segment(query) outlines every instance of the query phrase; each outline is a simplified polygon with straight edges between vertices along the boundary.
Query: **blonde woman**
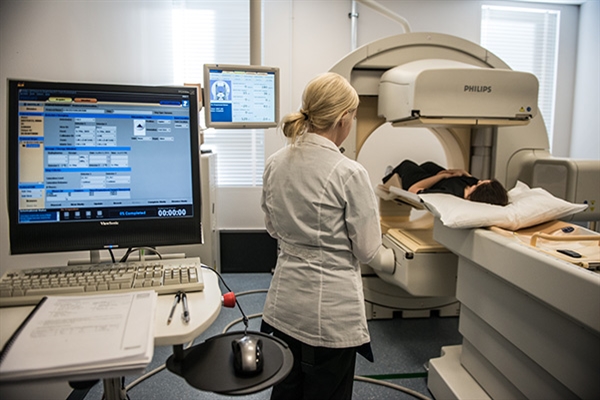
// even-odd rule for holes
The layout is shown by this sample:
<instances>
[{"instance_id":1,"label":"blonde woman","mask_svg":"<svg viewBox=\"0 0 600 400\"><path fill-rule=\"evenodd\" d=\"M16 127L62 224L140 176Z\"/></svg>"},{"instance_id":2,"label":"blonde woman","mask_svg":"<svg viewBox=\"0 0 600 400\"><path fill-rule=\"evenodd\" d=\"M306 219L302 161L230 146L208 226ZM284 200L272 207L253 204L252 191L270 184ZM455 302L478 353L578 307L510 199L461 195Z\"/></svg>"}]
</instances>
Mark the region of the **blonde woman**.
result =
<instances>
[{"instance_id":1,"label":"blonde woman","mask_svg":"<svg viewBox=\"0 0 600 400\"><path fill-rule=\"evenodd\" d=\"M347 80L336 73L327 73L312 79L304 90L301 109L283 117L282 129L290 144L267 159L263 179L262 207L268 232L279 241L280 253L263 311L263 330L283 339L290 347L294 356L294 366L287 378L273 388L271 399L351 399L356 351L373 361L366 319L359 262L392 272L394 264L393 252L382 246L378 206L366 169L341 154L339 147L349 133L355 120L359 97Z\"/></svg>"}]
</instances>

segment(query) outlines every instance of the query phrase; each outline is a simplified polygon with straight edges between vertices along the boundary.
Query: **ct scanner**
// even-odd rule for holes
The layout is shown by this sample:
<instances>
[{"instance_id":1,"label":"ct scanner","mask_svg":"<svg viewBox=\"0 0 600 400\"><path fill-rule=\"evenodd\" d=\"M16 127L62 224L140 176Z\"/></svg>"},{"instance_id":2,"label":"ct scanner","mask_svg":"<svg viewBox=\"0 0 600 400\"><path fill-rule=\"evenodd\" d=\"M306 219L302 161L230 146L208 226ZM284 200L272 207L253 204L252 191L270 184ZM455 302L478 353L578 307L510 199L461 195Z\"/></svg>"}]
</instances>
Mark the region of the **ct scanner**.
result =
<instances>
[{"instance_id":1,"label":"ct scanner","mask_svg":"<svg viewBox=\"0 0 600 400\"><path fill-rule=\"evenodd\" d=\"M410 204L419 206L418 199L400 196L378 184L384 246L394 249L396 261L394 274L386 274L362 265L364 291L368 318L390 317L395 310L407 316L427 316L431 310L438 310L441 316L460 314L459 329L463 337L463 345L442 348L442 357L430 360L428 386L436 398L547 398L599 397L600 385L597 374L600 369L600 273L583 269L541 253L488 229L450 229L426 212L411 210ZM370 158L380 158L378 148L367 150L381 128L390 122L399 138L406 133L433 137L444 164L449 168L463 168L480 178L496 178L510 190L519 180L533 187L541 187L570 202L595 204L598 200L599 162L553 158L550 154L547 132L541 116L537 111L537 80L532 75L511 70L502 60L478 45L456 37L433 33L406 33L373 42L351 52L330 69L348 78L361 98L355 126L342 146L347 156L364 164L373 163L361 156L368 152ZM417 145L412 140L397 147L397 163L414 155ZM581 221L597 221L600 217L599 207L589 207L571 218ZM376 163L377 171L369 170L374 186L384 174L383 166Z\"/></svg>"}]
</instances>

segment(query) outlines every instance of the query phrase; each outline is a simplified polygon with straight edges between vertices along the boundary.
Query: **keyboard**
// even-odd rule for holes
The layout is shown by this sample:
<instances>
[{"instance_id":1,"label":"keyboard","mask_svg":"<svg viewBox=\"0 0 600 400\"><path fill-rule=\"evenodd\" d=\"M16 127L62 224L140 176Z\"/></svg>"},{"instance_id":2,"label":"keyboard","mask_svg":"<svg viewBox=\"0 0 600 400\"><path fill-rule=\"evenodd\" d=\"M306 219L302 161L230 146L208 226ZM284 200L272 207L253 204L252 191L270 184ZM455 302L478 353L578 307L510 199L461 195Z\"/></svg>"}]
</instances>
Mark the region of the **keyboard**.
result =
<instances>
[{"instance_id":1,"label":"keyboard","mask_svg":"<svg viewBox=\"0 0 600 400\"><path fill-rule=\"evenodd\" d=\"M159 294L168 294L180 291L188 292L202 291L204 287L200 258L171 259L148 261L90 264L69 266L35 268L9 271L0 278L0 307L31 305L37 304L44 296L73 294L78 295L126 292L153 289Z\"/></svg>"}]
</instances>

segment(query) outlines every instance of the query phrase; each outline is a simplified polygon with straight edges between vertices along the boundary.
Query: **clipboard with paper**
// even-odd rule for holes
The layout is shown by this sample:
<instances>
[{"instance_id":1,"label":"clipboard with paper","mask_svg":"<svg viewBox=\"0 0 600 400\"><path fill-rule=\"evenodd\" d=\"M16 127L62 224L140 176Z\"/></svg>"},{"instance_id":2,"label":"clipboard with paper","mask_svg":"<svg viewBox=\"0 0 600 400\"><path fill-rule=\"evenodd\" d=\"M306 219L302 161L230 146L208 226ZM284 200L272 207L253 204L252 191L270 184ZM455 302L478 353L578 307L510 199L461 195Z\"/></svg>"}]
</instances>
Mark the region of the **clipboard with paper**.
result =
<instances>
[{"instance_id":1,"label":"clipboard with paper","mask_svg":"<svg viewBox=\"0 0 600 400\"><path fill-rule=\"evenodd\" d=\"M100 378L142 372L152 359L154 348L154 318L157 299L157 294L153 291L97 295L71 296L53 296L45 298L32 312L5 345L0 356L0 382L18 381L28 379L67 378L71 379Z\"/></svg>"}]
</instances>

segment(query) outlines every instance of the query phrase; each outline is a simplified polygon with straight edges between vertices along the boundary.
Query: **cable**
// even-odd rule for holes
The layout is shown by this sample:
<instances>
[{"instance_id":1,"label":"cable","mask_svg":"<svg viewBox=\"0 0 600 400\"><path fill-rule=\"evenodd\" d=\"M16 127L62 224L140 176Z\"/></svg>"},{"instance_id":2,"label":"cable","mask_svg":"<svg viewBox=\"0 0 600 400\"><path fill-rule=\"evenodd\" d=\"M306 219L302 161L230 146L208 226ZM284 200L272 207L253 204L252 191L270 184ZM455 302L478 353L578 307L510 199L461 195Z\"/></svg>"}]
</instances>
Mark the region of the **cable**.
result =
<instances>
[{"instance_id":1,"label":"cable","mask_svg":"<svg viewBox=\"0 0 600 400\"><path fill-rule=\"evenodd\" d=\"M432 399L420 393L408 388L388 382L362 376L355 375L353 380L375 384L403 392L416 398L422 400L432 400ZM245 326L244 334L247 333L249 319L252 319L262 317L262 313L253 314L246 316L237 300L238 297L251 294L268 292L268 289L259 289L242 292L236 295L236 303L242 315L242 317L235 319L225 326L222 332L224 334L235 325L241 322L243 322ZM143 375L132 382L124 388L126 393L135 386L166 368L166 363ZM202 268L208 269L215 273L228 291L232 291L231 290L222 277L217 271L201 263ZM188 344L186 348L192 345L193 341Z\"/></svg>"},{"instance_id":2,"label":"cable","mask_svg":"<svg viewBox=\"0 0 600 400\"><path fill-rule=\"evenodd\" d=\"M154 369L154 370L150 371L131 382L125 388L126 391L128 391L140 383L166 368L166 363L165 363Z\"/></svg>"},{"instance_id":3,"label":"cable","mask_svg":"<svg viewBox=\"0 0 600 400\"><path fill-rule=\"evenodd\" d=\"M432 400L432 399L420 393L408 388L388 382L362 376L355 375L353 380L375 384L403 392L416 398L422 400ZM244 334L247 333L249 319L252 319L262 317L262 313L253 314L246 316L237 300L237 297L245 295L268 292L268 289L258 289L241 292L236 296L236 303L242 315L242 317L235 319L225 326L222 332L224 334L235 325L241 322L243 322L245 326ZM132 388L166 368L166 363L165 363L134 380L128 385L124 387L126 393ZM215 273L228 291L232 291L231 290L222 277L217 271L201 263L202 268L208 269ZM194 341L191 341L186 348L192 345Z\"/></svg>"},{"instance_id":4,"label":"cable","mask_svg":"<svg viewBox=\"0 0 600 400\"><path fill-rule=\"evenodd\" d=\"M408 394L416 398L423 400L431 400L430 398L420 393L408 388L388 382L362 376L355 375L354 378L355 381L360 381L368 383L376 384L398 390ZM237 318L226 325L222 332L224 334L232 327L236 324L242 321L242 318ZM257 318L262 316L262 313L257 313L248 316L248 320L249 319ZM258 290L256 291L243 292L243 294L248 294L256 292L260 292Z\"/></svg>"},{"instance_id":5,"label":"cable","mask_svg":"<svg viewBox=\"0 0 600 400\"><path fill-rule=\"evenodd\" d=\"M255 290L251 290L238 293L236 293L236 297L240 297L245 295L261 293L267 293L268 291L268 289L257 289Z\"/></svg>"},{"instance_id":6,"label":"cable","mask_svg":"<svg viewBox=\"0 0 600 400\"><path fill-rule=\"evenodd\" d=\"M353 380L376 384L401 391L421 400L431 400L430 398L420 393L408 388L388 382L362 376L355 375ZM250 290L236 294L236 298L245 295L268 292L268 289L258 289L256 290ZM222 332L224 334L235 325L245 320L242 318L237 318L225 326ZM262 317L262 313L248 315L247 320L250 319ZM232 290L223 282L226 288L230 291ZM445 306L457 303L458 302L453 302L443 306ZM223 281L219 274L213 270L221 279ZM207 268L212 269L208 267Z\"/></svg>"},{"instance_id":7,"label":"cable","mask_svg":"<svg viewBox=\"0 0 600 400\"><path fill-rule=\"evenodd\" d=\"M152 253L158 255L159 259L163 259L161 253L156 250L155 248L149 247L132 247L134 248L129 248L119 261L122 262L126 262L130 254L136 251L146 250Z\"/></svg>"},{"instance_id":8,"label":"cable","mask_svg":"<svg viewBox=\"0 0 600 400\"><path fill-rule=\"evenodd\" d=\"M147 379L166 368L166 363L165 363L141 376L133 381L124 388L126 392ZM246 327L245 332L246 333L248 326L248 319L262 316L262 313L258 314L254 314L249 317L246 317L236 297L236 303L243 317L237 319L228 325L223 332L224 333L232 326L243 321ZM232 291L219 273L215 270L201 263L202 268L208 269L216 274L228 291ZM266 289L260 289L258 290L253 290L240 293L235 297L255 293L266 292ZM123 257L121 262L126 260L130 253L140 249L138 248L130 248ZM154 252L162 259L162 256L152 248L147 248ZM192 339L185 348L189 348L193 343Z\"/></svg>"},{"instance_id":9,"label":"cable","mask_svg":"<svg viewBox=\"0 0 600 400\"><path fill-rule=\"evenodd\" d=\"M237 318L226 325L222 332L222 333L226 333L229 329L238 323L243 321L243 318ZM252 314L247 317L247 319L250 319L262 317L262 313L255 313L257 314Z\"/></svg>"},{"instance_id":10,"label":"cable","mask_svg":"<svg viewBox=\"0 0 600 400\"><path fill-rule=\"evenodd\" d=\"M416 398L423 400L432 400L432 399L420 393L408 388L388 382L365 377L356 375L354 377L354 381L360 381L379 385L387 387L404 392Z\"/></svg>"},{"instance_id":11,"label":"cable","mask_svg":"<svg viewBox=\"0 0 600 400\"><path fill-rule=\"evenodd\" d=\"M221 274L214 269L209 267L205 264L201 264L201 267L209 270L215 273L228 291L232 292L232 291L226 283ZM244 324L245 328L244 333L246 334L248 327L248 319L236 297L236 304L239 310L243 317L242 320Z\"/></svg>"},{"instance_id":12,"label":"cable","mask_svg":"<svg viewBox=\"0 0 600 400\"><path fill-rule=\"evenodd\" d=\"M166 363L165 363L148 372L131 382L124 388L126 392L128 391L137 385L142 382L166 368ZM193 340L186 344L185 349L191 347L194 341Z\"/></svg>"},{"instance_id":13,"label":"cable","mask_svg":"<svg viewBox=\"0 0 600 400\"><path fill-rule=\"evenodd\" d=\"M239 296L256 293L266 292L266 289L259 289L243 292L237 295L236 296L236 303L243 317L237 319L228 325L223 332L224 333L232 326L240 322L244 322L245 326L245 334L247 331L249 318L256 318L262 316L262 313L258 314L254 314L246 318L246 316L237 300L238 295ZM166 368L166 363L165 363L141 376L133 381L125 387L125 392L126 392L147 379ZM208 269L216 274L228 291L232 291L219 273L215 270L201 263L202 268ZM130 248L123 257L121 262L125 261L131 252L140 249L136 248ZM186 348L189 348L193 344L193 340L187 344ZM149 249L157 254L162 259L161 255L153 249L149 248Z\"/></svg>"},{"instance_id":14,"label":"cable","mask_svg":"<svg viewBox=\"0 0 600 400\"><path fill-rule=\"evenodd\" d=\"M388 382L362 376L355 375L353 380L369 383L376 384L387 387L404 392L412 396L422 400L433 400L428 397L420 393L408 388ZM226 325L222 332L224 334L232 327L236 324L242 321L242 318L237 318ZM249 319L257 318L262 316L262 313L257 313L248 316L248 320ZM248 294L264 291L265 290L258 290L254 291L243 292L239 294Z\"/></svg>"},{"instance_id":15,"label":"cable","mask_svg":"<svg viewBox=\"0 0 600 400\"><path fill-rule=\"evenodd\" d=\"M113 252L111 248L108 249L108 250L111 257L112 262L113 264L116 263L116 260Z\"/></svg>"},{"instance_id":16,"label":"cable","mask_svg":"<svg viewBox=\"0 0 600 400\"><path fill-rule=\"evenodd\" d=\"M425 307L419 308L421 307L413 308L399 308L391 307L388 305L386 305L378 303L368 300L365 299L365 302L371 304L378 306L400 311L415 311L434 310L446 307L459 303L459 301L452 301L452 302L439 305L435 305L430 307Z\"/></svg>"}]
</instances>

